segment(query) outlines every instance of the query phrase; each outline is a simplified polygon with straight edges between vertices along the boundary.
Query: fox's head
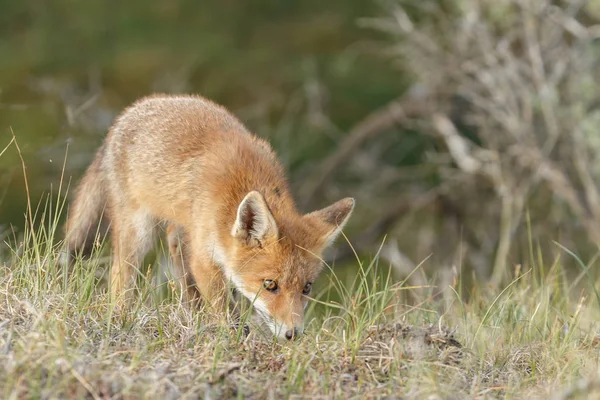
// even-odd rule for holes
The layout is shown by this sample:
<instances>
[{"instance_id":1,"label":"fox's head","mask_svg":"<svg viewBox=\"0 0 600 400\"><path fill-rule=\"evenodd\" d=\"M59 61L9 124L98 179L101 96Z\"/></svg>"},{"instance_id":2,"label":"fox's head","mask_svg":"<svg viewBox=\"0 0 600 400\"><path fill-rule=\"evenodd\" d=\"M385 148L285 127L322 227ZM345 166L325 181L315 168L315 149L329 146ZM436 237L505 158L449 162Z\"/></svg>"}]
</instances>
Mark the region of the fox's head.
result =
<instances>
[{"instance_id":1,"label":"fox's head","mask_svg":"<svg viewBox=\"0 0 600 400\"><path fill-rule=\"evenodd\" d=\"M339 234L347 221L354 207L354 199L348 198L339 201L321 210L304 215L299 215L294 212L285 215L280 211L276 219L264 198L258 191L251 191L239 204L231 232L234 244L229 264L225 269L226 276L240 292L253 303L254 307L263 318L275 335L281 338L292 339L302 334L304 326L304 312L313 283L323 268L321 258L322 251L332 243Z\"/></svg>"}]
</instances>

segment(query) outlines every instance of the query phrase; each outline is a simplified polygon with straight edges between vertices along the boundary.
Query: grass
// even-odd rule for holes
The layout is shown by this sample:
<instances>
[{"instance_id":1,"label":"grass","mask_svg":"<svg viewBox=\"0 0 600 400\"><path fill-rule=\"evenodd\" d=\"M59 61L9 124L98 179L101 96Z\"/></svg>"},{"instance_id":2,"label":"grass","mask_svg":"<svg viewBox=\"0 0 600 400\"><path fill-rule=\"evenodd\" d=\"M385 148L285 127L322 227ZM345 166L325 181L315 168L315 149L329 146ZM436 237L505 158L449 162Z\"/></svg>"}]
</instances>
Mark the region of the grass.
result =
<instances>
[{"instance_id":1,"label":"grass","mask_svg":"<svg viewBox=\"0 0 600 400\"><path fill-rule=\"evenodd\" d=\"M60 217L66 206L64 197L53 195L34 209L29 202L24 233L7 237L0 249L0 394L2 398L154 398L412 398L435 399L494 398L600 398L600 337L599 333L600 305L588 266L579 260L581 285L573 285L558 256L551 265L532 255L527 267L515 269L512 282L499 290L480 284L465 289L460 275L448 286L409 287L405 281L395 281L388 267L377 257L365 263L357 256L353 275L338 276L335 268L323 273L309 308L306 335L294 343L278 342L265 333L249 312L241 316L251 327L248 337L221 315L212 315L209 310L192 311L181 305L176 286L162 270L160 256L140 277L136 299L127 308L110 302L106 289L107 260L101 251L86 263L77 262L69 272L61 264ZM557 255L576 256L563 248L557 248Z\"/></svg>"},{"instance_id":2,"label":"grass","mask_svg":"<svg viewBox=\"0 0 600 400\"><path fill-rule=\"evenodd\" d=\"M206 311L191 311L180 304L173 282L162 282L156 267L141 278L136 299L129 307L116 306L108 301L105 278L107 262L100 254L87 263L77 263L72 271L66 272L59 262L61 244L55 240L58 217L65 202L49 203L36 209L34 221L52 221L46 224L34 223L36 231L26 230L21 240L8 240L0 257L0 389L3 398L228 398L237 397L266 398L297 397L338 398L365 397L453 398L539 397L576 398L600 387L598 371L600 307L595 296L582 291L575 297L558 260L547 271L535 264L498 293L484 286L474 286L464 302L458 295L460 279L451 287L408 288L403 281L394 283L387 267L379 264L377 258L366 264L357 261L357 274L345 283L332 271L325 273L309 314L306 336L294 343L276 342L250 321L251 333L247 337L221 317ZM410 295L418 291L421 301L409 303ZM453 336L443 324L456 330Z\"/></svg>"}]
</instances>

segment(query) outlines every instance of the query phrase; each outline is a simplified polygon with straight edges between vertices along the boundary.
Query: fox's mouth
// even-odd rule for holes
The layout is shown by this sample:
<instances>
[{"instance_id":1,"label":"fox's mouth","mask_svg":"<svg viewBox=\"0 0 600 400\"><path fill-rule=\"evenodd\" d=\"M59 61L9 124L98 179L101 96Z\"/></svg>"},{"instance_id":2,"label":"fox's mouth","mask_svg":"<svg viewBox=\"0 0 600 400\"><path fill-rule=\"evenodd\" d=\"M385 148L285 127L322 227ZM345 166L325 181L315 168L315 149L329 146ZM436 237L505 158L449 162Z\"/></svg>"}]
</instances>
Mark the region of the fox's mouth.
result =
<instances>
[{"instance_id":1,"label":"fox's mouth","mask_svg":"<svg viewBox=\"0 0 600 400\"><path fill-rule=\"evenodd\" d=\"M276 324L275 320L266 312L258 307L255 306L254 309L262 321L269 329L275 336L280 337L279 333L278 324Z\"/></svg>"},{"instance_id":2,"label":"fox's mouth","mask_svg":"<svg viewBox=\"0 0 600 400\"><path fill-rule=\"evenodd\" d=\"M254 307L255 312L269 329L272 334L279 339L291 340L298 337L302 334L298 329L294 328L289 328L286 324L282 323L278 323L275 319L266 312L257 307ZM293 334L289 335L291 331Z\"/></svg>"}]
</instances>

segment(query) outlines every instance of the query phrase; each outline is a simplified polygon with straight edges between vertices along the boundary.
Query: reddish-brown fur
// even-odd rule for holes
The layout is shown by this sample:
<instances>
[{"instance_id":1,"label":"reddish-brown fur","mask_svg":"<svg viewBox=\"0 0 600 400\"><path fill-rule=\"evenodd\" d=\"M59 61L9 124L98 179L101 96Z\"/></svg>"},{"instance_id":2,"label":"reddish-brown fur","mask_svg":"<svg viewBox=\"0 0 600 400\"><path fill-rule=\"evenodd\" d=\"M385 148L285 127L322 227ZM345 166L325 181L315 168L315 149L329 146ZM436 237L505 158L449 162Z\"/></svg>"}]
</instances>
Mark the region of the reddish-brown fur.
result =
<instances>
[{"instance_id":1,"label":"reddish-brown fur","mask_svg":"<svg viewBox=\"0 0 600 400\"><path fill-rule=\"evenodd\" d=\"M90 232L94 232L103 208L107 204L114 253L111 277L111 288L114 295L119 295L128 285L152 242L154 226L164 220L171 225L168 236L172 255L179 259L180 277L185 280L182 259L203 297L221 308L227 279L252 300L271 327L280 327L286 332L301 329L307 297L301 294L306 284L315 280L321 270L320 253L334 239L347 220L354 206L353 199L344 199L322 210L305 215L298 213L287 184L284 170L267 142L249 133L242 123L223 107L197 96L161 96L143 98L127 109L117 118L95 160L86 172L69 213L67 228L67 244L71 252L85 248L89 243ZM280 289L275 294L262 289L264 279L276 280ZM184 246L178 246L175 232L185 237Z\"/></svg>"}]
</instances>

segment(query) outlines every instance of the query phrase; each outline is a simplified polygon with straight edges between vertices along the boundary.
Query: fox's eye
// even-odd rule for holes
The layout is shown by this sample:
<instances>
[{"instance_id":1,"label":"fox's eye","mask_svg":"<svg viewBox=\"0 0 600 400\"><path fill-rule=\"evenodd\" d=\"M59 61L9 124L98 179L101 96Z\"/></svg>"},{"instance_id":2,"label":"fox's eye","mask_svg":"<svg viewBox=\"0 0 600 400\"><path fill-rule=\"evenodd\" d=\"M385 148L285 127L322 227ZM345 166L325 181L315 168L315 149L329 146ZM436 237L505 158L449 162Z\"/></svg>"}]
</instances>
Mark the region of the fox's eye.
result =
<instances>
[{"instance_id":1,"label":"fox's eye","mask_svg":"<svg viewBox=\"0 0 600 400\"><path fill-rule=\"evenodd\" d=\"M276 281L266 279L266 280L263 281L263 287L268 291L273 292L277 290L278 289L278 285Z\"/></svg>"},{"instance_id":2,"label":"fox's eye","mask_svg":"<svg viewBox=\"0 0 600 400\"><path fill-rule=\"evenodd\" d=\"M312 283L310 282L308 282L303 289L302 294L304 295L308 295L311 291L312 287Z\"/></svg>"}]
</instances>

